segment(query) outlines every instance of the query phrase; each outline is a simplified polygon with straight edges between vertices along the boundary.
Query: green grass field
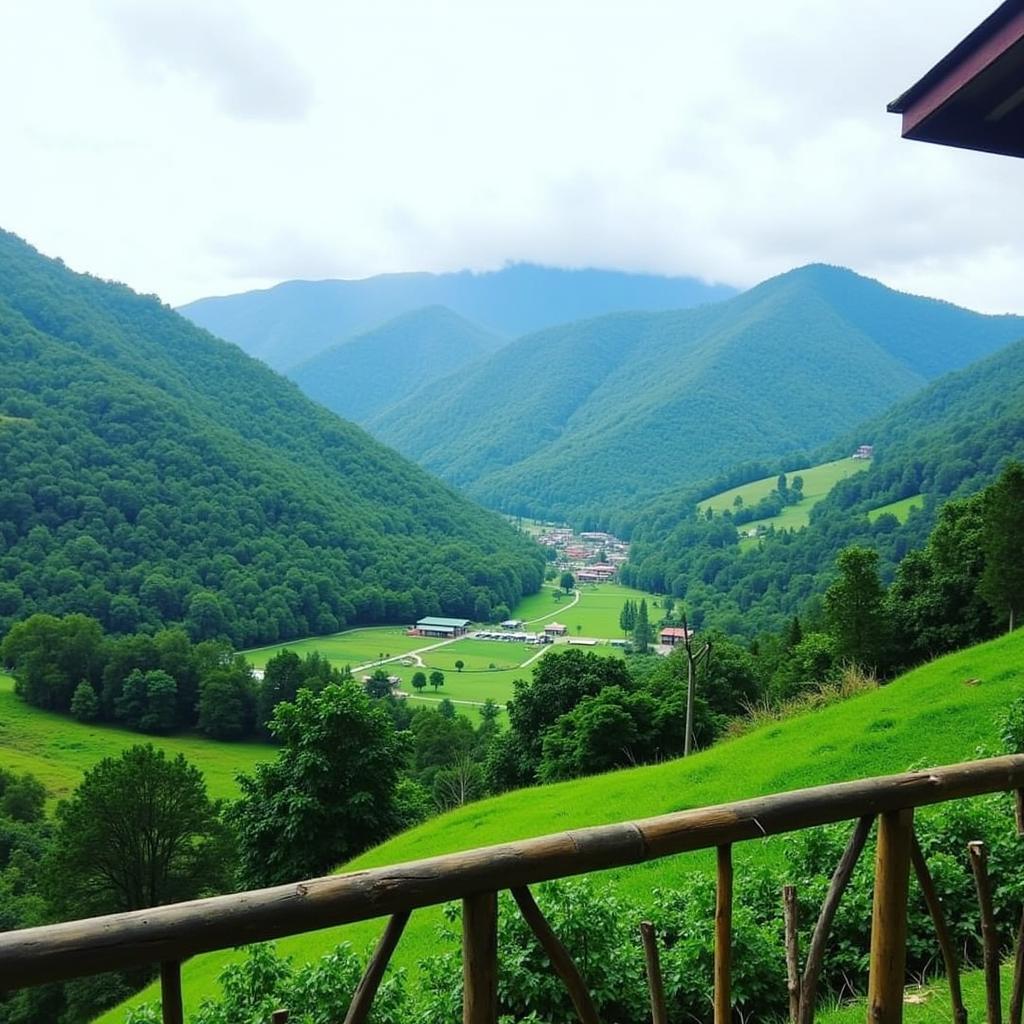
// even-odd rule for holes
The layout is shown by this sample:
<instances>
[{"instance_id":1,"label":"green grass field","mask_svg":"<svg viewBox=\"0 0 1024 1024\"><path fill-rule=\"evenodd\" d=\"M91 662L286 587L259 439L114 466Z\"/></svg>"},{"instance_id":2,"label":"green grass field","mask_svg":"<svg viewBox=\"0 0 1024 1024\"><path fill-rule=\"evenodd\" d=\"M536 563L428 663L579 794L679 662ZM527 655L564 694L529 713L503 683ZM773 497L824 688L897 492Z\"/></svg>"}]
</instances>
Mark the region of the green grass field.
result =
<instances>
[{"instance_id":1,"label":"green grass field","mask_svg":"<svg viewBox=\"0 0 1024 1024\"><path fill-rule=\"evenodd\" d=\"M105 757L117 754L134 744L151 742L171 755L181 753L203 771L210 794L216 798L235 797L238 792L235 776L237 772L250 772L257 762L273 760L274 750L269 745L253 743L225 743L194 736L148 737L138 733L106 725L84 725L64 716L44 711L26 704L13 693L13 679L0 674L0 765L19 772L32 772L46 786L52 801L68 795L80 781L85 771Z\"/></svg>"},{"instance_id":2,"label":"green grass field","mask_svg":"<svg viewBox=\"0 0 1024 1024\"><path fill-rule=\"evenodd\" d=\"M948 1024L953 1019L948 984L944 978L938 977L922 985L910 987L905 992L903 1011L905 1024ZM969 1021L984 1021L986 1016L986 1000L983 970L962 971L961 978L963 998ZM816 1016L820 1024L862 1024L867 1016L866 1000L856 999L837 1007L821 1009ZM1001 972L1002 1020L1008 1020L1009 1000L1012 983L1012 964L1004 964Z\"/></svg>"},{"instance_id":3,"label":"green grass field","mask_svg":"<svg viewBox=\"0 0 1024 1024\"><path fill-rule=\"evenodd\" d=\"M619 624L619 617L625 601L647 599L650 621L655 625L662 617L660 610L654 603L660 600L654 595L612 583L604 583L593 585L585 584L580 589L578 602L572 606L573 597L564 595L556 602L549 591L543 592L540 599L548 604L551 614L546 620L568 625L571 635L606 639L621 638L623 634ZM524 601L515 610L515 617L526 619L532 617L524 613ZM535 595L526 601L536 602L539 598ZM543 628L543 622L537 627Z\"/></svg>"},{"instance_id":4,"label":"green grass field","mask_svg":"<svg viewBox=\"0 0 1024 1024\"><path fill-rule=\"evenodd\" d=\"M799 529L808 524L810 512L832 489L838 482L856 473L866 470L871 463L867 460L854 460L850 457L787 473L787 479L791 481L794 476L802 476L804 481L804 498L799 504L785 507L779 515L747 523L740 527L741 533L756 531L758 527L772 525L778 530ZM736 497L740 495L745 506L755 505L775 490L778 475L760 479L720 493L701 503L699 508L703 510L709 508L718 513L732 508ZM741 549L747 549L757 544L756 537L743 537L740 542Z\"/></svg>"},{"instance_id":5,"label":"green grass field","mask_svg":"<svg viewBox=\"0 0 1024 1024\"><path fill-rule=\"evenodd\" d=\"M885 514L891 514L901 523L905 523L912 509L923 507L924 499L920 494L873 509L867 513L869 521L873 523L881 516Z\"/></svg>"},{"instance_id":6,"label":"green grass field","mask_svg":"<svg viewBox=\"0 0 1024 1024\"><path fill-rule=\"evenodd\" d=\"M974 758L981 747L997 750L997 719L1009 701L1024 694L1024 630L947 657L905 675L887 686L805 716L767 725L687 759L515 792L476 803L429 821L360 856L346 867L351 870L390 864L567 829L633 819L786 790ZM687 872L711 869L713 858L705 851L605 873L603 877L628 899L644 899L654 887L670 887ZM300 961L318 956L345 938L362 950L377 939L381 925L377 921L286 939L279 946ZM436 930L441 912L436 907L415 913L395 957L415 977L415 964L439 948ZM187 1006L216 993L215 976L234 955L228 952L196 957L183 967ZM777 839L737 845L735 849L737 872L752 860L779 856ZM121 1021L123 1010L104 1016L103 1021ZM154 999L152 988L140 999ZM981 681L978 685L964 686L968 679Z\"/></svg>"},{"instance_id":7,"label":"green grass field","mask_svg":"<svg viewBox=\"0 0 1024 1024\"><path fill-rule=\"evenodd\" d=\"M349 665L354 667L378 660L382 656L396 656L434 642L427 638L407 636L402 627L381 627L357 629L327 636L315 637L244 651L245 657L257 668L265 668L266 662L286 648L304 657L316 650L339 666Z\"/></svg>"},{"instance_id":8,"label":"green grass field","mask_svg":"<svg viewBox=\"0 0 1024 1024\"><path fill-rule=\"evenodd\" d=\"M816 504L841 480L853 474L867 469L870 464L870 460L854 460L849 457L786 473L788 481L799 474L804 480L804 500L801 505ZM710 507L715 513L733 509L735 497L740 496L745 506L755 505L775 489L778 478L776 474L722 492L707 499L699 505L700 511Z\"/></svg>"}]
</instances>

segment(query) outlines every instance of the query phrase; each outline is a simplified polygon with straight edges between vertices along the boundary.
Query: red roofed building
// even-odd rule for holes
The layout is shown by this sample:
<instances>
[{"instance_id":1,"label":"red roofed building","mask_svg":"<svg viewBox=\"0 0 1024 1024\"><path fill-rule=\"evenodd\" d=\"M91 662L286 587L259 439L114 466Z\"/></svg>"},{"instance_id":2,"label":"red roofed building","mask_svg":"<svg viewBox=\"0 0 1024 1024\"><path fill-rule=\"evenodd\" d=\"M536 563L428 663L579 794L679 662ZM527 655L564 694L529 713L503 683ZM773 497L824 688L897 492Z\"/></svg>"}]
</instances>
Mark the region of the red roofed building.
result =
<instances>
[{"instance_id":1,"label":"red roofed building","mask_svg":"<svg viewBox=\"0 0 1024 1024\"><path fill-rule=\"evenodd\" d=\"M687 639L693 635L693 631L680 627L665 627L660 632L659 636L661 644L667 646L675 646L682 643Z\"/></svg>"}]
</instances>

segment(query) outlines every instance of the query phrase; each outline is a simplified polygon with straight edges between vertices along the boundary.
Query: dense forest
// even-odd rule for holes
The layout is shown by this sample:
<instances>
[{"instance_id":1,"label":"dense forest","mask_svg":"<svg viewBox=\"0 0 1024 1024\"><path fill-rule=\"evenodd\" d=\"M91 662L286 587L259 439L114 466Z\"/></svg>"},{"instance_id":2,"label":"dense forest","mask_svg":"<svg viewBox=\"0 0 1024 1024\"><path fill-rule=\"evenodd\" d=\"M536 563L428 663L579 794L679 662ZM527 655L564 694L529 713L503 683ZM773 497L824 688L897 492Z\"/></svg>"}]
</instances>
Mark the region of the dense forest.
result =
<instances>
[{"instance_id":1,"label":"dense forest","mask_svg":"<svg viewBox=\"0 0 1024 1024\"><path fill-rule=\"evenodd\" d=\"M404 314L375 329L331 347L288 371L288 376L296 382L307 395L337 414L358 422L372 418L415 391L500 348L507 340L474 324L444 307L434 306Z\"/></svg>"},{"instance_id":2,"label":"dense forest","mask_svg":"<svg viewBox=\"0 0 1024 1024\"><path fill-rule=\"evenodd\" d=\"M588 269L574 270L521 263L486 272L422 273L386 274L359 280L288 281L265 290L201 299L181 307L180 312L198 324L284 372L351 336L373 330L403 314L437 304L506 338L617 310L661 310L685 308L730 297L735 289L724 285L709 285L695 279Z\"/></svg>"},{"instance_id":3,"label":"dense forest","mask_svg":"<svg viewBox=\"0 0 1024 1024\"><path fill-rule=\"evenodd\" d=\"M1024 334L1022 318L982 316L938 301L904 295L838 267L811 266L780 276L728 301L673 313L623 313L555 328L517 340L487 359L424 389L367 424L376 435L487 505L514 513L603 527L659 494L707 479L746 461L784 458L829 442L942 374L991 353Z\"/></svg>"},{"instance_id":4,"label":"dense forest","mask_svg":"<svg viewBox=\"0 0 1024 1024\"><path fill-rule=\"evenodd\" d=\"M891 579L898 563L912 549L923 545L944 501L972 495L990 484L1007 458L1024 458L1024 342L1018 342L964 370L948 375L819 454L821 460L849 452L857 441L874 443L875 454L870 470L843 481L811 513L809 526L800 532L770 532L754 550L740 551L735 518L730 515L698 515L695 503L713 492L709 488L666 497L653 504L636 522L630 561L623 574L626 583L683 597L699 623L711 621L732 633L752 636L764 629L774 629L824 591L832 577L835 557L842 548L855 543L878 551L883 579ZM897 500L922 495L922 509L912 512L903 524L887 513L870 522L867 513Z\"/></svg>"},{"instance_id":5,"label":"dense forest","mask_svg":"<svg viewBox=\"0 0 1024 1024\"><path fill-rule=\"evenodd\" d=\"M438 612L487 619L493 605L511 605L541 584L544 557L529 540L300 394L298 388L150 298L65 268L9 234L0 233L0 479L0 633L34 612L88 614L110 631L128 633L182 623L193 641L221 637L239 646L332 631L354 622L403 622Z\"/></svg>"}]
</instances>

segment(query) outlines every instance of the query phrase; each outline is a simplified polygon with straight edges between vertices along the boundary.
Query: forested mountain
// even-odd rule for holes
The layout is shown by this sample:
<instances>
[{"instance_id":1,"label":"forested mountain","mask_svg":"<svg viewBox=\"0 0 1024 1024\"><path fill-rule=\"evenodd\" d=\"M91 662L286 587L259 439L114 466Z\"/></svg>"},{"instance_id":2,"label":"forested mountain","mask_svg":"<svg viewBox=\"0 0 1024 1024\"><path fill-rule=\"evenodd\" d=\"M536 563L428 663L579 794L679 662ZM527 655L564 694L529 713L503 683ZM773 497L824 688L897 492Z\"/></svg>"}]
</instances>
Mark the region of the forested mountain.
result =
<instances>
[{"instance_id":1,"label":"forested mountain","mask_svg":"<svg viewBox=\"0 0 1024 1024\"><path fill-rule=\"evenodd\" d=\"M942 302L898 293L841 268L810 266L779 276L733 299L696 309L662 313L620 313L551 329L518 339L487 359L415 395L367 424L374 433L484 503L509 512L600 523L635 508L658 493L714 476L749 460L778 458L817 447L915 391L943 371L966 365L1024 334L1024 318L982 316Z\"/></svg>"},{"instance_id":2,"label":"forested mountain","mask_svg":"<svg viewBox=\"0 0 1024 1024\"><path fill-rule=\"evenodd\" d=\"M349 424L308 400L297 387L147 296L68 270L10 234L0 233L0 619L0 634L15 620L36 611L88 613L112 631L126 632L182 621L194 639L222 635L240 645L334 630L354 621L405 621L436 612L485 617L492 604L509 603L540 585L544 560L532 543Z\"/></svg>"},{"instance_id":3,"label":"forested mountain","mask_svg":"<svg viewBox=\"0 0 1024 1024\"><path fill-rule=\"evenodd\" d=\"M568 270L517 263L494 272L423 273L387 274L360 280L289 281L268 289L229 296L200 299L179 308L191 320L280 370L290 369L349 336L370 330L404 313L432 305L442 305L497 334L512 337L556 324L619 310L660 310L684 308L725 298L735 293L728 286L710 285L691 279L595 270Z\"/></svg>"},{"instance_id":4,"label":"forested mountain","mask_svg":"<svg viewBox=\"0 0 1024 1024\"><path fill-rule=\"evenodd\" d=\"M858 544L879 551L882 576L889 579L897 563L912 549L922 546L935 522L937 511L947 499L970 496L991 483L1008 458L1024 459L1024 340L964 369L947 375L819 453L821 459L842 455L859 443L873 443L876 453L869 470L841 482L811 513L810 524L804 531L767 536L754 551L741 552L730 516L709 519L695 512L695 500L706 496L698 490L662 496L635 523L630 565L625 570L626 582L682 596L699 619L718 622L730 630L750 635L766 628L778 629L784 617L801 610L832 579L836 554L847 545ZM915 495L923 495L923 507L901 523L886 513L869 522L867 512ZM962 551L962 559L977 558L977 552Z\"/></svg>"},{"instance_id":5,"label":"forested mountain","mask_svg":"<svg viewBox=\"0 0 1024 1024\"><path fill-rule=\"evenodd\" d=\"M445 307L433 306L403 314L375 329L328 348L287 373L307 395L338 414L358 422L381 413L422 386L428 386L433 382L500 348L507 340L474 324Z\"/></svg>"}]
</instances>

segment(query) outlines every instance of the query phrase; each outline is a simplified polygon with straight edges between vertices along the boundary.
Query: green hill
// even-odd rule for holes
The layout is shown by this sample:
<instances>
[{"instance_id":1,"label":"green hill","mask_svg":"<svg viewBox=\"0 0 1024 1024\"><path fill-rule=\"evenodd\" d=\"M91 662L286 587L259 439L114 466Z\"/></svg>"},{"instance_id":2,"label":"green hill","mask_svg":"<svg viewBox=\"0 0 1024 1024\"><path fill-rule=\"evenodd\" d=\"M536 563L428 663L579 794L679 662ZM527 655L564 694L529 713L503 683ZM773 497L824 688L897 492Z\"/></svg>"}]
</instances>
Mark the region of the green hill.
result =
<instances>
[{"instance_id":1,"label":"green hill","mask_svg":"<svg viewBox=\"0 0 1024 1024\"><path fill-rule=\"evenodd\" d=\"M982 316L941 302L897 293L840 268L810 266L785 274L725 302L679 312L617 314L555 328L522 338L367 423L372 432L485 504L521 515L609 524L655 495L720 474L741 462L785 458L818 447L916 391L939 374L987 354L1024 335L1022 318Z\"/></svg>"},{"instance_id":2,"label":"green hill","mask_svg":"<svg viewBox=\"0 0 1024 1024\"><path fill-rule=\"evenodd\" d=\"M778 629L783 618L801 611L809 598L823 591L832 578L835 557L842 548L855 543L878 550L886 577L909 550L923 545L943 501L976 493L994 480L1005 459L1024 458L1024 342L1017 342L965 369L947 375L819 452L820 459L834 459L867 442L876 452L868 470L839 482L810 513L808 526L797 534L783 533L763 538L752 548L742 549L738 532L721 516L709 524L696 514L697 499L705 500L700 491L676 491L651 502L635 520L629 564L622 573L623 582L644 589L686 595L687 604L738 633L754 634L766 628Z\"/></svg>"},{"instance_id":3,"label":"green hill","mask_svg":"<svg viewBox=\"0 0 1024 1024\"><path fill-rule=\"evenodd\" d=\"M288 371L288 375L309 396L337 414L358 422L384 414L388 408L416 391L496 350L506 343L505 339L470 322L445 307L433 306L403 314L375 329L356 336L323 351Z\"/></svg>"},{"instance_id":4,"label":"green hill","mask_svg":"<svg viewBox=\"0 0 1024 1024\"><path fill-rule=\"evenodd\" d=\"M463 807L401 835L354 860L346 869L379 866L572 828L632 819L775 792L974 758L980 745L997 746L996 718L1010 701L1024 694L1024 630L944 658L905 675L889 685L801 717L767 725L684 760L518 791ZM627 897L645 898L653 887L669 887L693 870L710 870L714 858L701 852L605 873L601 876ZM280 944L299 961L318 956L346 937L362 948L377 938L379 921L292 938ZM436 908L416 912L398 949L397 960L414 974L417 960L438 949ZM221 953L197 957L183 967L187 1007L215 992L215 976L233 954ZM772 840L739 845L735 851L738 873L753 860L776 857L780 846ZM107 1022L121 1021L124 1011L113 1011L102 1019ZM153 998L152 989L135 1001ZM964 686L965 680L981 680L978 685Z\"/></svg>"},{"instance_id":5,"label":"green hill","mask_svg":"<svg viewBox=\"0 0 1024 1024\"><path fill-rule=\"evenodd\" d=\"M420 615L441 613L486 618L493 603L511 605L540 586L544 558L531 541L302 395L297 387L157 302L125 287L71 272L10 234L0 233L0 466L0 631L31 612L86 612L117 633L182 621L194 638L223 635L239 646L334 631L351 622L408 622Z\"/></svg>"},{"instance_id":6,"label":"green hill","mask_svg":"<svg viewBox=\"0 0 1024 1024\"><path fill-rule=\"evenodd\" d=\"M565 269L520 263L489 272L419 273L386 274L360 280L287 281L272 288L235 295L198 299L179 310L197 324L240 346L243 350L284 372L349 336L372 330L400 315L429 306L441 305L501 336L512 337L553 325L620 310L659 310L684 308L729 297L735 290L727 286L706 284L693 278L668 277L591 269Z\"/></svg>"},{"instance_id":7,"label":"green hill","mask_svg":"<svg viewBox=\"0 0 1024 1024\"><path fill-rule=\"evenodd\" d=\"M140 743L152 743L173 755L180 753L202 770L211 796L215 798L236 798L239 793L236 776L240 772L251 772L257 762L273 760L275 749L267 744L217 741L197 736L154 737L109 725L80 723L66 716L33 707L15 695L13 679L0 674L0 762L9 770L32 773L45 785L51 802L69 795L80 782L85 772L105 757L118 755L122 750Z\"/></svg>"}]
</instances>

